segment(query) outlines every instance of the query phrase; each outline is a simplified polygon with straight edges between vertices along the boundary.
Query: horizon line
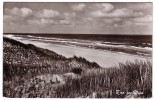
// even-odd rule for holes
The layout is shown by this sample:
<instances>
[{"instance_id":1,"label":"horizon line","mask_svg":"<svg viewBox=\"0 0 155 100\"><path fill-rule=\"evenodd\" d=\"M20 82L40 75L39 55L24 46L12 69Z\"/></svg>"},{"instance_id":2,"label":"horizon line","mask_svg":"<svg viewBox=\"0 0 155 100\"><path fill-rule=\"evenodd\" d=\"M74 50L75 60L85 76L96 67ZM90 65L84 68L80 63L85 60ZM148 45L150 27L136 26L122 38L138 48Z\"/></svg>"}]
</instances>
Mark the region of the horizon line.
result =
<instances>
[{"instance_id":1,"label":"horizon line","mask_svg":"<svg viewBox=\"0 0 155 100\"><path fill-rule=\"evenodd\" d=\"M58 35L79 35L77 34L82 35L153 35L151 34L96 34L82 33L36 33L38 32L34 33L19 33L11 32L13 33L9 32L3 32L3 34L45 34Z\"/></svg>"}]
</instances>

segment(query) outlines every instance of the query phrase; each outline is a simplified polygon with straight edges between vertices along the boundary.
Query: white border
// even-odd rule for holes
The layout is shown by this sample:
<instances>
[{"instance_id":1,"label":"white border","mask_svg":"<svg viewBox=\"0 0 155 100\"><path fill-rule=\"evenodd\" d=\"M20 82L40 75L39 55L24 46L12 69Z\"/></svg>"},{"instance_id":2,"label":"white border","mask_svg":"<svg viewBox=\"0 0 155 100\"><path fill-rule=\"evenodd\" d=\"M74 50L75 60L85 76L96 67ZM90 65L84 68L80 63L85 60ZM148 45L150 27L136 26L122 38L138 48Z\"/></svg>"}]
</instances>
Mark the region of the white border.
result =
<instances>
[{"instance_id":1,"label":"white border","mask_svg":"<svg viewBox=\"0 0 155 100\"><path fill-rule=\"evenodd\" d=\"M3 79L2 77L3 71L2 67L3 69L3 2L153 2L153 33L154 33L154 28L155 30L154 21L154 0L73 0L75 1L71 0L0 0L0 15L1 13L0 20L0 32L1 30L0 37L0 59L1 57L0 62L0 67L1 71L0 76L0 100L13 99L20 99L18 98L7 98L3 97L3 91L2 93L3 85ZM153 83L152 91L153 95L152 93L152 98L149 100L155 100L155 82L153 82L155 80L155 76L154 72L155 72L154 63L153 64L152 70L153 74L153 79L152 81ZM153 34L153 62L155 62L154 60L155 54L154 55L155 40L154 41L155 37L154 34ZM42 99L46 100L45 99L49 100L51 99L55 99L57 98L30 98L30 100L35 99ZM19 98L25 100L29 98ZM103 98L106 100L111 100L113 99L109 99L105 98L107 99ZM78 98L73 98L76 99L80 99ZM62 100L63 99L65 98L61 98L61 99ZM135 99L131 99L129 100L133 100ZM60 97L59 99L56 100L60 100ZM117 99L120 100L122 99ZM141 97L140 99L142 99Z\"/></svg>"}]
</instances>

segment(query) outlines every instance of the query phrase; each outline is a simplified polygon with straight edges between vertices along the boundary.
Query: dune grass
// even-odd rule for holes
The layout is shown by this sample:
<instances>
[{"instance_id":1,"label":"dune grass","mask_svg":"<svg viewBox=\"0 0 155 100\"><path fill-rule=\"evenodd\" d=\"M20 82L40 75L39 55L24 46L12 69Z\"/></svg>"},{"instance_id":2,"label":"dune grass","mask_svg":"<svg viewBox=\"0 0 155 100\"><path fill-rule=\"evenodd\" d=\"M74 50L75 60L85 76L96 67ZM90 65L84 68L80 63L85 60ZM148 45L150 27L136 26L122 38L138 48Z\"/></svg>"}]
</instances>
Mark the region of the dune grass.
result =
<instances>
[{"instance_id":1,"label":"dune grass","mask_svg":"<svg viewBox=\"0 0 155 100\"><path fill-rule=\"evenodd\" d=\"M72 79L70 78L66 80L66 84L56 87L51 87L53 83L46 83L36 82L36 78L33 78L33 80L28 80L31 78L24 78L26 77L20 78L15 78L15 77L10 81L4 83L4 96L9 97L40 97L45 98L49 97L56 98L84 98L89 97L89 98L93 97L93 94L95 94L95 98L123 98L127 97L129 91L131 93L135 90L142 93L143 94L139 94L135 97L148 98L152 97L152 65L150 61L141 61L129 62L129 61L124 64L120 63L119 66L115 67L107 68L89 69L84 72L81 76L81 78ZM118 94L116 93L118 90L123 92L123 94ZM43 86L41 87L37 87L39 83Z\"/></svg>"},{"instance_id":2,"label":"dune grass","mask_svg":"<svg viewBox=\"0 0 155 100\"><path fill-rule=\"evenodd\" d=\"M56 96L61 98L64 97L66 98L71 97L91 97L93 93L96 93L96 97L99 98L122 98L126 97L129 92L133 92L135 90L143 93L141 94L140 94L136 97L149 98L152 96L152 66L150 61L142 62L144 61L135 61L134 63L129 61L125 63L127 64L123 64L121 63L119 64L119 68L117 67L110 68L104 69L92 69L86 72L82 77L83 78L72 80L68 80L66 85L57 89L57 94ZM120 94L120 95L116 93L117 89L125 93Z\"/></svg>"}]
</instances>

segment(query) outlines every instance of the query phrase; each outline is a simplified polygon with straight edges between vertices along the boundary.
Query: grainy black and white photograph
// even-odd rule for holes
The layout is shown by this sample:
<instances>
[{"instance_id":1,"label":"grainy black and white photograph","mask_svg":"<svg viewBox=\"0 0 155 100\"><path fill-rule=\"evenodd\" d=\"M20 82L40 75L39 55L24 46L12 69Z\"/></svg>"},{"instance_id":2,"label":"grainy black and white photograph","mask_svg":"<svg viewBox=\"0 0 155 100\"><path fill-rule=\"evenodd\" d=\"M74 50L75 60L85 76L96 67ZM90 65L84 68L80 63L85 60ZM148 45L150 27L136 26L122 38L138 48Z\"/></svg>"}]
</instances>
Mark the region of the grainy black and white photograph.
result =
<instances>
[{"instance_id":1,"label":"grainy black and white photograph","mask_svg":"<svg viewBox=\"0 0 155 100\"><path fill-rule=\"evenodd\" d=\"M152 2L3 2L3 97L10 98L152 98L152 46L153 24L153 6Z\"/></svg>"}]
</instances>

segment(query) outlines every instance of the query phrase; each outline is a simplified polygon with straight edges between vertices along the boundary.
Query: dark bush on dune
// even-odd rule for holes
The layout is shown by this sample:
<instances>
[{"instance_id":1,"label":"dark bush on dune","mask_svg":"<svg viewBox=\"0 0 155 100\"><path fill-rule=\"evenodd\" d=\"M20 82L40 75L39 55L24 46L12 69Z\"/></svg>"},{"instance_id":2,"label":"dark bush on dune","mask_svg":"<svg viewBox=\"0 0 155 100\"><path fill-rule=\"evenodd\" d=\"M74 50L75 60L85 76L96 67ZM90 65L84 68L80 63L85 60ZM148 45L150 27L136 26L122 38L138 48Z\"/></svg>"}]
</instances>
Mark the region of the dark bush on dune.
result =
<instances>
[{"instance_id":1,"label":"dark bush on dune","mask_svg":"<svg viewBox=\"0 0 155 100\"><path fill-rule=\"evenodd\" d=\"M90 62L84 58L82 57L73 56L73 58L69 58L70 61L74 60L74 59L80 63L84 63L84 64L88 65L88 68L102 68L95 62Z\"/></svg>"},{"instance_id":2,"label":"dark bush on dune","mask_svg":"<svg viewBox=\"0 0 155 100\"><path fill-rule=\"evenodd\" d=\"M73 72L75 74L81 74L82 73L82 69L80 68L74 68L70 71Z\"/></svg>"}]
</instances>

